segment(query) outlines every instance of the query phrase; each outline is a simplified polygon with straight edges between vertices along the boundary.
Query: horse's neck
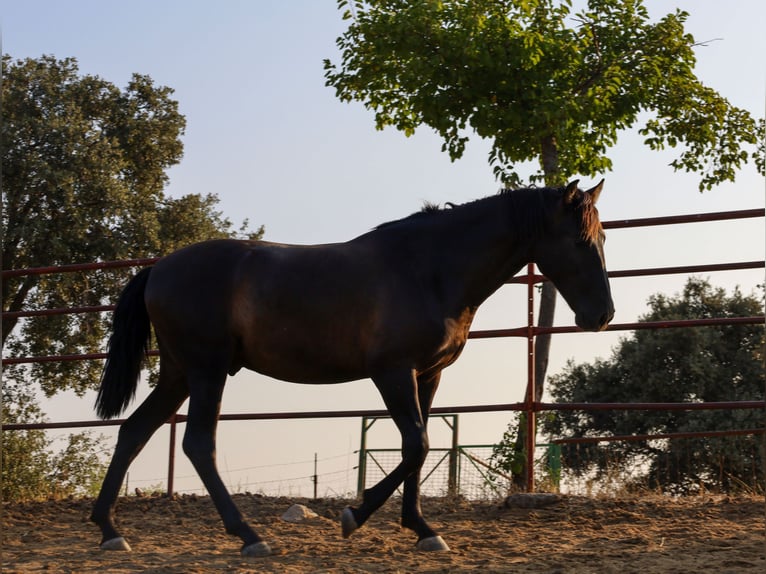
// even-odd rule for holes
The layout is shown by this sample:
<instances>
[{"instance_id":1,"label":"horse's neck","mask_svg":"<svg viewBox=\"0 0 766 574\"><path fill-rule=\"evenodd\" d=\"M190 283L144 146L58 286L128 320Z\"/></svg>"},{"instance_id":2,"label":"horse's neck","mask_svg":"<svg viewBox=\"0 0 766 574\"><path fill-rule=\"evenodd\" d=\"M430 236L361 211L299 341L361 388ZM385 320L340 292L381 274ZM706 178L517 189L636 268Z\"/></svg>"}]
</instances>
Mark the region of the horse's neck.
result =
<instances>
[{"instance_id":1,"label":"horse's neck","mask_svg":"<svg viewBox=\"0 0 766 574\"><path fill-rule=\"evenodd\" d=\"M519 241L508 212L506 203L498 199L485 205L471 205L421 221L412 232L412 245L421 247L412 251L419 258L418 267L434 281L438 281L444 296L450 300L449 304L461 308L476 308L528 262L526 241Z\"/></svg>"}]
</instances>

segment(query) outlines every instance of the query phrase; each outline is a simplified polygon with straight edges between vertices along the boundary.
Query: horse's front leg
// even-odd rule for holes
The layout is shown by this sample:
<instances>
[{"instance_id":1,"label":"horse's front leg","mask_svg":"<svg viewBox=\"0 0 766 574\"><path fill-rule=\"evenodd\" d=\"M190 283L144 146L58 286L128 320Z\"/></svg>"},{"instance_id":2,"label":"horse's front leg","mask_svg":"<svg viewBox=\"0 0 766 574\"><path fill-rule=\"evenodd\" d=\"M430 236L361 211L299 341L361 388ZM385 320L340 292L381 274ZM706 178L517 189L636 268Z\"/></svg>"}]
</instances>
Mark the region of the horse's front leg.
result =
<instances>
[{"instance_id":1,"label":"horse's front leg","mask_svg":"<svg viewBox=\"0 0 766 574\"><path fill-rule=\"evenodd\" d=\"M422 513L420 503L420 479L421 473L419 469L418 472L407 477L404 482L404 490L402 500L401 525L412 530L418 535L417 547L422 550L437 551L448 551L449 547L440 536L438 536L425 520ZM439 383L441 371L434 374L418 378L418 395L424 423L427 427L432 402Z\"/></svg>"},{"instance_id":2,"label":"horse's front leg","mask_svg":"<svg viewBox=\"0 0 766 574\"><path fill-rule=\"evenodd\" d=\"M417 483L417 477L428 452L428 438L420 407L417 384L413 371L408 369L389 372L372 377L382 396L390 414L402 435L402 461L394 470L375 485L364 492L362 504L357 508L347 508L342 515L343 536L347 537L358 528L362 526L374 511L378 509L391 495L400 484L412 476ZM422 520L421 514L421 521L425 529L420 529L425 533L427 538L439 538ZM417 490L415 490L416 497L414 501L419 514L419 505L417 501ZM428 544L423 544L418 545L425 548Z\"/></svg>"}]
</instances>

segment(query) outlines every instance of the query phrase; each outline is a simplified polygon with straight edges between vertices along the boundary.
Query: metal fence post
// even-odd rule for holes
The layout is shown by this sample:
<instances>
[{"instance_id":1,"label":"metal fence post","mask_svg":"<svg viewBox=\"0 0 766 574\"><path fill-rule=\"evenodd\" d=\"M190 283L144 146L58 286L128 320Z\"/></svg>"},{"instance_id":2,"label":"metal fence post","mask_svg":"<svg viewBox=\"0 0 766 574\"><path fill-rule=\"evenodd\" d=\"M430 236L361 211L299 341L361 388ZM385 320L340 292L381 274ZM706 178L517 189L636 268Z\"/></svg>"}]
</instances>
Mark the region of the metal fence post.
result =
<instances>
[{"instance_id":1,"label":"metal fence post","mask_svg":"<svg viewBox=\"0 0 766 574\"><path fill-rule=\"evenodd\" d=\"M357 495L360 499L363 495L366 481L366 458L367 454L366 449L366 435L368 427L367 424L368 417L362 417L362 424L359 454L358 472Z\"/></svg>"},{"instance_id":2,"label":"metal fence post","mask_svg":"<svg viewBox=\"0 0 766 574\"><path fill-rule=\"evenodd\" d=\"M458 464L459 449L458 438L458 415L451 415L452 423L450 426L452 431L452 438L449 459L448 482L448 495L454 498L459 495Z\"/></svg>"},{"instance_id":3,"label":"metal fence post","mask_svg":"<svg viewBox=\"0 0 766 574\"><path fill-rule=\"evenodd\" d=\"M177 415L173 414L169 421L170 425L169 451L168 464L167 493L167 498L172 498L174 490L174 470L175 456Z\"/></svg>"},{"instance_id":4,"label":"metal fence post","mask_svg":"<svg viewBox=\"0 0 766 574\"><path fill-rule=\"evenodd\" d=\"M527 391L524 405L526 424L525 448L526 452L526 492L533 492L535 488L534 469L534 455L536 439L536 425L534 405L535 395L535 340L534 317L534 263L529 263L527 269L528 321L527 326L527 350L528 354L527 375Z\"/></svg>"}]
</instances>

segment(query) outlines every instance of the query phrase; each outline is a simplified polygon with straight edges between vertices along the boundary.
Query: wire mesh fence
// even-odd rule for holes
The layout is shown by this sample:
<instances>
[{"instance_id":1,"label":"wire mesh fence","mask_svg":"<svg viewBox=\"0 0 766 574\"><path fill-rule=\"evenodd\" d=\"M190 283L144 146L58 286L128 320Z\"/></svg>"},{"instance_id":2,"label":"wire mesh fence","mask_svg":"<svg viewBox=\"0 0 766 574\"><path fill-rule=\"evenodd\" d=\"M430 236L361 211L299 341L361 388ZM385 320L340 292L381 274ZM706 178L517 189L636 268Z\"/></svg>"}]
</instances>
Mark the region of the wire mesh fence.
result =
<instances>
[{"instance_id":1,"label":"wire mesh fence","mask_svg":"<svg viewBox=\"0 0 766 574\"><path fill-rule=\"evenodd\" d=\"M426 496L440 497L459 496L474 500L483 500L496 498L506 493L508 489L503 473L493 469L490 461L493 445L474 445L472 446L461 446L456 449L436 448L430 450L421 472L421 493ZM399 449L370 449L365 452L366 462L365 475L362 484L367 488L377 483L395 468L402 459ZM401 486L397 492L402 495Z\"/></svg>"},{"instance_id":2,"label":"wire mesh fence","mask_svg":"<svg viewBox=\"0 0 766 574\"><path fill-rule=\"evenodd\" d=\"M707 492L763 494L766 490L765 464L766 446L763 432L739 436L684 437L625 442L611 442L607 444L578 443L562 445L562 463L564 470L561 485L563 491L587 495L614 495L634 491L652 491L675 495L693 495Z\"/></svg>"},{"instance_id":3,"label":"wire mesh fence","mask_svg":"<svg viewBox=\"0 0 766 574\"><path fill-rule=\"evenodd\" d=\"M766 478L765 474L766 444L763 433L741 436L687 437L641 441L614 441L607 444L579 443L538 445L535 454L535 471L538 490L588 496L616 496L646 492L654 492L672 495L691 495L707 493L737 493L766 494ZM421 493L436 497L457 496L472 500L490 500L500 498L517 489L512 476L500 470L492 457L494 445L472 445L449 449L433 449L428 455L421 474ZM371 449L366 452L367 462L364 480L365 488L373 485L394 469L401 459L398 449ZM455 460L455 470L451 471L452 456Z\"/></svg>"}]
</instances>

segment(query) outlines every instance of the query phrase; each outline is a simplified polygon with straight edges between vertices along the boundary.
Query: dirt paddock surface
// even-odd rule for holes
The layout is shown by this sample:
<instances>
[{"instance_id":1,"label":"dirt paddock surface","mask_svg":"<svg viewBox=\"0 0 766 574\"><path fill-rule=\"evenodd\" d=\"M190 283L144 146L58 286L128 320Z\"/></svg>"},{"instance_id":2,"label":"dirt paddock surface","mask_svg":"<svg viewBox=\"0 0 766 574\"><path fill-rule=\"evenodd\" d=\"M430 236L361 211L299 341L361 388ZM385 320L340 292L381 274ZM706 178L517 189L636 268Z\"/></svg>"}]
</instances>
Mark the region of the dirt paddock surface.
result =
<instances>
[{"instance_id":1,"label":"dirt paddock surface","mask_svg":"<svg viewBox=\"0 0 766 574\"><path fill-rule=\"evenodd\" d=\"M546 508L509 508L497 503L425 499L423 511L451 547L449 553L426 553L415 550L413 533L398 527L399 501L391 500L347 541L340 536L339 516L346 503L333 499L314 501L237 494L235 500L252 525L271 544L275 554L265 558L244 558L239 555L239 541L227 535L209 498L188 496L171 499L157 497L120 499L117 512L118 525L133 548L133 552L99 551L99 530L87 520L92 501L82 500L3 505L1 572L122 573L176 573L247 572L286 573L423 572L614 573L766 573L766 511L763 497L696 497L673 499L656 496L626 499L598 499L566 497ZM320 516L298 523L288 523L280 517L294 502L304 504Z\"/></svg>"}]
</instances>

